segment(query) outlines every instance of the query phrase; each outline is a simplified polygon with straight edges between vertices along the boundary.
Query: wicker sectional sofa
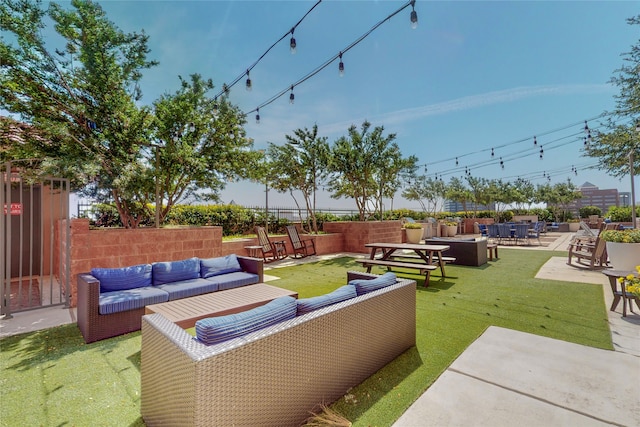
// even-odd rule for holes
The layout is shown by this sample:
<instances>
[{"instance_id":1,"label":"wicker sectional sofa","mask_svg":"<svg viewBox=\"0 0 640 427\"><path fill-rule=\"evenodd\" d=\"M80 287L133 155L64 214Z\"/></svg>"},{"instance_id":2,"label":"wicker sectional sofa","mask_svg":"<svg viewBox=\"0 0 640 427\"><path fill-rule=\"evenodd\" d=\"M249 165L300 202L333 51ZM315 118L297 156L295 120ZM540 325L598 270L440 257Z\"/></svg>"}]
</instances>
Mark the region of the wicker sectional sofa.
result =
<instances>
[{"instance_id":1,"label":"wicker sectional sofa","mask_svg":"<svg viewBox=\"0 0 640 427\"><path fill-rule=\"evenodd\" d=\"M141 370L141 413L146 425L225 426L298 426L309 416L309 412L320 404L333 402L405 351L416 344L416 281L394 278L388 286L362 293L349 299L307 312L236 338L210 345L205 344L159 314L144 315L142 321ZM348 282L357 279L371 281L383 277L359 272L347 272Z\"/></svg>"},{"instance_id":2,"label":"wicker sectional sofa","mask_svg":"<svg viewBox=\"0 0 640 427\"><path fill-rule=\"evenodd\" d=\"M204 259L192 258L185 260L153 263L121 268L103 269L94 269L89 273L78 274L77 303L77 323L86 343L92 342L139 330L141 329L141 319L144 314L146 305L154 304L240 286L263 282L263 263L261 259L230 255L229 256Z\"/></svg>"}]
</instances>

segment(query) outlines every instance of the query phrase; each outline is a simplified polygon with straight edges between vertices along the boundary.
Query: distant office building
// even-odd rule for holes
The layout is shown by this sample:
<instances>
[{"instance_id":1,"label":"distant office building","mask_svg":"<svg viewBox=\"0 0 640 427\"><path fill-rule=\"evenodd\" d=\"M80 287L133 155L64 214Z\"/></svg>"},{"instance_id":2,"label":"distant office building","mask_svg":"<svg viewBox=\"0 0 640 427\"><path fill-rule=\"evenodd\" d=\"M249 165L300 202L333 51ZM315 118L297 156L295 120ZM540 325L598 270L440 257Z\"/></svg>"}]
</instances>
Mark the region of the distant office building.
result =
<instances>
[{"instance_id":1,"label":"distant office building","mask_svg":"<svg viewBox=\"0 0 640 427\"><path fill-rule=\"evenodd\" d=\"M460 212L464 210L462 203L448 200L445 200L443 210L446 212ZM476 211L491 210L495 210L495 206L491 208L485 205L477 205L472 202L467 202L466 207L467 211Z\"/></svg>"},{"instance_id":2,"label":"distant office building","mask_svg":"<svg viewBox=\"0 0 640 427\"><path fill-rule=\"evenodd\" d=\"M621 196L626 195L627 205L630 205L630 193L619 193L617 189L600 189L590 182L586 182L577 189L582 193L582 198L577 200L568 206L573 215L577 217L581 208L585 206L594 206L598 207L602 210L603 216L608 211L609 207L614 206L614 207L623 206L625 198Z\"/></svg>"}]
</instances>

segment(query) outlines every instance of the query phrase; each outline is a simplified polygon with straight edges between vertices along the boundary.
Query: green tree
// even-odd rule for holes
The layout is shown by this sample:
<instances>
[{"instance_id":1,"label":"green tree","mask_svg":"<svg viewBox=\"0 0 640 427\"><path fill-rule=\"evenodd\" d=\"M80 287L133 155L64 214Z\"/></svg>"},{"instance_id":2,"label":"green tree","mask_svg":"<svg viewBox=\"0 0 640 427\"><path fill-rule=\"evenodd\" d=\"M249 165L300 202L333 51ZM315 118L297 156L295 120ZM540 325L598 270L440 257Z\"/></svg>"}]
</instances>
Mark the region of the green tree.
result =
<instances>
[{"instance_id":1,"label":"green tree","mask_svg":"<svg viewBox=\"0 0 640 427\"><path fill-rule=\"evenodd\" d=\"M478 178L471 176L467 176L466 179L470 189L471 195L471 200L475 203L474 212L474 216L478 215L477 214L477 207L480 205L484 205L491 209L491 199L489 191L489 180L485 178Z\"/></svg>"},{"instance_id":2,"label":"green tree","mask_svg":"<svg viewBox=\"0 0 640 427\"><path fill-rule=\"evenodd\" d=\"M411 183L408 187L404 189L402 196L408 200L418 201L424 211L435 217L436 213L439 209L438 203L441 202L445 194L445 183L440 180L434 179L425 175L421 175L416 178L415 182Z\"/></svg>"},{"instance_id":3,"label":"green tree","mask_svg":"<svg viewBox=\"0 0 640 427\"><path fill-rule=\"evenodd\" d=\"M249 165L253 164L260 155L252 150L253 141L246 138L242 126L245 122L244 117L238 109L227 102L226 98L215 100L206 95L214 87L211 80L204 80L199 74L193 74L188 81L180 77L180 88L173 94L165 94L153 103L154 118L151 136L158 154L158 165L152 157L149 162L149 183L157 178L161 194L162 207L160 220L163 220L175 204L189 200L219 201L219 193L224 187L227 181L250 177L253 169ZM146 186L148 195L152 194L150 186Z\"/></svg>"},{"instance_id":4,"label":"green tree","mask_svg":"<svg viewBox=\"0 0 640 427\"><path fill-rule=\"evenodd\" d=\"M640 133L637 128L640 124L638 120L640 113L640 41L631 47L631 51L623 54L624 64L614 72L616 73L609 81L619 88L619 93L615 96L616 106L613 111L603 113L609 117L606 123L607 132L592 131L592 139L587 141L584 151L586 156L599 158L599 168L619 178L629 174L629 156L632 152L635 159L633 167L635 175L640 173ZM631 25L640 25L640 15L626 20Z\"/></svg>"},{"instance_id":5,"label":"green tree","mask_svg":"<svg viewBox=\"0 0 640 427\"><path fill-rule=\"evenodd\" d=\"M143 70L157 64L146 59L148 37L143 33L123 33L111 22L98 4L84 0L72 0L70 11L53 2L46 11L40 1L18 0L4 0L0 5L0 29L9 35L0 42L0 99L2 107L28 125L31 131L24 134L24 147L4 153L3 160L14 158L25 153L43 160L32 166L41 172L69 178L73 189L87 188L112 199L115 203L124 227L136 227L145 216L139 190L145 175L138 148L148 140L147 129L151 119L148 109L135 105L141 96L138 84ZM64 43L64 47L55 48L50 40L46 42L41 35L48 17Z\"/></svg>"},{"instance_id":6,"label":"green tree","mask_svg":"<svg viewBox=\"0 0 640 427\"><path fill-rule=\"evenodd\" d=\"M331 148L329 168L330 175L328 183L329 191L333 192L331 197L336 198L349 197L354 199L359 212L359 219L363 222L367 217L367 212L374 211L380 208L380 213L382 218L381 197L392 197L400 185L398 176L418 160L414 158L403 159L397 144L393 143L396 134L383 135L384 128L379 126L370 131L371 124L366 121L362 124L360 133L354 124L348 130L348 136L344 136L338 139Z\"/></svg>"},{"instance_id":7,"label":"green tree","mask_svg":"<svg viewBox=\"0 0 640 427\"><path fill-rule=\"evenodd\" d=\"M450 200L456 202L461 203L463 207L463 211L467 212L467 202L471 200L472 196L471 192L465 185L461 179L457 177L452 177L446 187L445 197Z\"/></svg>"},{"instance_id":8,"label":"green tree","mask_svg":"<svg viewBox=\"0 0 640 427\"><path fill-rule=\"evenodd\" d=\"M556 222L564 220L570 203L582 197L582 195L575 185L569 180L566 182L561 182L553 185L549 184L537 185L537 191L539 195L540 201L545 202L553 214Z\"/></svg>"},{"instance_id":9,"label":"green tree","mask_svg":"<svg viewBox=\"0 0 640 427\"><path fill-rule=\"evenodd\" d=\"M271 182L272 187L281 192L289 191L299 208L298 202L293 192L298 189L302 194L304 199L307 221L307 229L318 234L318 228L316 216L316 193L327 172L330 148L326 137L319 137L317 125L314 125L312 129L298 129L294 131L294 136L286 135L287 144L280 146L270 143L268 149L268 156L273 160L273 168L277 173L275 179Z\"/></svg>"}]
</instances>

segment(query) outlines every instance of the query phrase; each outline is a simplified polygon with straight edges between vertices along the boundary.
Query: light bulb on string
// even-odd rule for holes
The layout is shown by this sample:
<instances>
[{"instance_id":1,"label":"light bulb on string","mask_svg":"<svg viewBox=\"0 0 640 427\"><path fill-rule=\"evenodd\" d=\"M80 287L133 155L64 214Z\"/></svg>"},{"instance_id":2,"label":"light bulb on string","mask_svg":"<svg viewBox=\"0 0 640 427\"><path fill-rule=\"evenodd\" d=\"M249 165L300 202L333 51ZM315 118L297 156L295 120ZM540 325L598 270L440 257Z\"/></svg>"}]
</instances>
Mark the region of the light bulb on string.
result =
<instances>
[{"instance_id":1,"label":"light bulb on string","mask_svg":"<svg viewBox=\"0 0 640 427\"><path fill-rule=\"evenodd\" d=\"M410 19L411 27L412 29L416 29L418 24L418 20L417 13L414 8L415 4L415 0L412 0L411 2L412 10L410 14Z\"/></svg>"},{"instance_id":2,"label":"light bulb on string","mask_svg":"<svg viewBox=\"0 0 640 427\"><path fill-rule=\"evenodd\" d=\"M256 124L259 124L260 122L260 120L259 107L256 111L256 117L255 115Z\"/></svg>"},{"instance_id":3,"label":"light bulb on string","mask_svg":"<svg viewBox=\"0 0 640 427\"><path fill-rule=\"evenodd\" d=\"M494 149L492 146L491 151L491 157L494 157Z\"/></svg>"},{"instance_id":4,"label":"light bulb on string","mask_svg":"<svg viewBox=\"0 0 640 427\"><path fill-rule=\"evenodd\" d=\"M291 86L291 92L289 98L289 100L290 104L294 104L295 100L295 96L293 92L293 90L294 86Z\"/></svg>"},{"instance_id":5,"label":"light bulb on string","mask_svg":"<svg viewBox=\"0 0 640 427\"><path fill-rule=\"evenodd\" d=\"M340 77L344 77L344 64L342 60L342 52L340 52L339 55L339 60L340 58L339 65L339 75Z\"/></svg>"},{"instance_id":6,"label":"light bulb on string","mask_svg":"<svg viewBox=\"0 0 640 427\"><path fill-rule=\"evenodd\" d=\"M500 157L500 164L502 169L504 170L504 163L502 159L502 157Z\"/></svg>"},{"instance_id":7,"label":"light bulb on string","mask_svg":"<svg viewBox=\"0 0 640 427\"><path fill-rule=\"evenodd\" d=\"M251 91L252 89L252 82L250 78L249 71L248 69L246 75L247 75L246 84L246 89L247 91Z\"/></svg>"},{"instance_id":8,"label":"light bulb on string","mask_svg":"<svg viewBox=\"0 0 640 427\"><path fill-rule=\"evenodd\" d=\"M213 111L214 116L217 116L219 112L219 107L217 102L217 98L214 98Z\"/></svg>"},{"instance_id":9,"label":"light bulb on string","mask_svg":"<svg viewBox=\"0 0 640 427\"><path fill-rule=\"evenodd\" d=\"M537 144L537 140L535 135L533 141L535 147Z\"/></svg>"},{"instance_id":10,"label":"light bulb on string","mask_svg":"<svg viewBox=\"0 0 640 427\"><path fill-rule=\"evenodd\" d=\"M540 154L539 156L541 160L543 157L544 152L542 146L540 146Z\"/></svg>"},{"instance_id":11,"label":"light bulb on string","mask_svg":"<svg viewBox=\"0 0 640 427\"><path fill-rule=\"evenodd\" d=\"M457 156L455 159L455 163L457 167L459 165L458 158Z\"/></svg>"},{"instance_id":12,"label":"light bulb on string","mask_svg":"<svg viewBox=\"0 0 640 427\"><path fill-rule=\"evenodd\" d=\"M290 46L290 50L291 54L295 54L297 49L297 45L296 40L294 37L294 32L295 28L292 28L291 31Z\"/></svg>"}]
</instances>

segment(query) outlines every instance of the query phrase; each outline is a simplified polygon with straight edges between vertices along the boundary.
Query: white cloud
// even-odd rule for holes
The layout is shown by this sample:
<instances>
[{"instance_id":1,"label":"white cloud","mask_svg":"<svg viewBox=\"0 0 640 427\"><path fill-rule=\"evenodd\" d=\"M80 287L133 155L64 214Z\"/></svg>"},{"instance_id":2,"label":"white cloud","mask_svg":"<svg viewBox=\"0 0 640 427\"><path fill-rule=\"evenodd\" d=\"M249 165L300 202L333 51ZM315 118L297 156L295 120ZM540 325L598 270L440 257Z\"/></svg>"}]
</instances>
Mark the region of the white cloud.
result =
<instances>
[{"instance_id":1,"label":"white cloud","mask_svg":"<svg viewBox=\"0 0 640 427\"><path fill-rule=\"evenodd\" d=\"M322 125L323 132L330 134L337 132L342 132L352 124L358 125L366 119L372 122L378 122L385 123L385 127L395 124L399 124L412 121L431 116L446 114L493 105L507 103L537 96L552 95L565 95L601 93L613 90L610 85L599 84L591 85L557 85L520 87L468 96L435 104L393 111L368 118L356 118L340 122Z\"/></svg>"}]
</instances>

